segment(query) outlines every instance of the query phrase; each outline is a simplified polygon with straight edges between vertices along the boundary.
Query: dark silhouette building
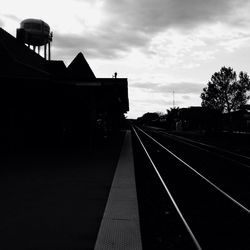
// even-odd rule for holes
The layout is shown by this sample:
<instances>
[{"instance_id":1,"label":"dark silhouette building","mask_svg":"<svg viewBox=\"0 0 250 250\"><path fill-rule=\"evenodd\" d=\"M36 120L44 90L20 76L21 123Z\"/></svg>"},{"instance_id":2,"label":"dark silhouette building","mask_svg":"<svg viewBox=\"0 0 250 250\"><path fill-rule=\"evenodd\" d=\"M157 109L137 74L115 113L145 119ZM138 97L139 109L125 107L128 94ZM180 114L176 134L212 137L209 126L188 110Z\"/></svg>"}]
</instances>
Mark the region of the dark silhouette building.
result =
<instances>
[{"instance_id":1,"label":"dark silhouette building","mask_svg":"<svg viewBox=\"0 0 250 250\"><path fill-rule=\"evenodd\" d=\"M124 118L124 114L129 110L128 97L128 84L126 78L96 78L82 53L78 54L67 68L63 61L48 61L30 49L21 41L19 41L4 30L0 28L0 73L1 91L0 106L1 118L0 131L1 143L4 148L7 145L12 146L45 146L68 145L73 147L81 145L90 148L104 135L111 134L119 129Z\"/></svg>"},{"instance_id":2,"label":"dark silhouette building","mask_svg":"<svg viewBox=\"0 0 250 250\"><path fill-rule=\"evenodd\" d=\"M72 79L76 80L89 81L96 81L96 78L94 74L86 60L82 53L80 52L73 60L69 65L67 69L69 77Z\"/></svg>"}]
</instances>

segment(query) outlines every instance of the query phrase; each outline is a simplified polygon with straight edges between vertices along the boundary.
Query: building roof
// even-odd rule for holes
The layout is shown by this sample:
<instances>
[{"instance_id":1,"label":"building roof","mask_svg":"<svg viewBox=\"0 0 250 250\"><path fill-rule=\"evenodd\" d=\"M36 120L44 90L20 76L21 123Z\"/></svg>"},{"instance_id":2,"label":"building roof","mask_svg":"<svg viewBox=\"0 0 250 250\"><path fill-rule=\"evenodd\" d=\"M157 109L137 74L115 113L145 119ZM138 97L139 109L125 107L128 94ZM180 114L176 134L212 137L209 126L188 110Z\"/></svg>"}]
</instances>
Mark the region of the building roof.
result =
<instances>
[{"instance_id":1,"label":"building roof","mask_svg":"<svg viewBox=\"0 0 250 250\"><path fill-rule=\"evenodd\" d=\"M80 52L73 60L70 64L67 69L69 77L73 79L81 80L94 81L96 80L96 78L94 74L86 60L82 53Z\"/></svg>"},{"instance_id":2,"label":"building roof","mask_svg":"<svg viewBox=\"0 0 250 250\"><path fill-rule=\"evenodd\" d=\"M0 28L0 76L3 77L26 77L30 78L35 77L49 77L49 73L46 67L46 60L42 57L29 48L24 44L20 42L14 37L4 30L5 29Z\"/></svg>"},{"instance_id":3,"label":"building roof","mask_svg":"<svg viewBox=\"0 0 250 250\"><path fill-rule=\"evenodd\" d=\"M33 83L33 79L44 80L52 80L51 82L59 84L65 84L86 88L98 88L97 95L102 99L104 103L109 103L110 99L119 106L121 107L124 112L129 111L128 90L127 78L96 78L88 63L82 53L78 54L67 68L66 67L63 61L48 61L4 30L0 27L0 78L9 79L18 83L17 79L31 79Z\"/></svg>"},{"instance_id":4,"label":"building roof","mask_svg":"<svg viewBox=\"0 0 250 250\"><path fill-rule=\"evenodd\" d=\"M63 61L59 60L50 60L46 61L46 66L48 71L52 76L53 78L66 80L67 78L67 70L66 66Z\"/></svg>"},{"instance_id":5,"label":"building roof","mask_svg":"<svg viewBox=\"0 0 250 250\"><path fill-rule=\"evenodd\" d=\"M125 112L129 111L129 107L128 88L128 83L127 78L97 78L98 81L100 81L102 86L108 89L110 89L114 92L115 92L117 97L122 104L124 112Z\"/></svg>"}]
</instances>

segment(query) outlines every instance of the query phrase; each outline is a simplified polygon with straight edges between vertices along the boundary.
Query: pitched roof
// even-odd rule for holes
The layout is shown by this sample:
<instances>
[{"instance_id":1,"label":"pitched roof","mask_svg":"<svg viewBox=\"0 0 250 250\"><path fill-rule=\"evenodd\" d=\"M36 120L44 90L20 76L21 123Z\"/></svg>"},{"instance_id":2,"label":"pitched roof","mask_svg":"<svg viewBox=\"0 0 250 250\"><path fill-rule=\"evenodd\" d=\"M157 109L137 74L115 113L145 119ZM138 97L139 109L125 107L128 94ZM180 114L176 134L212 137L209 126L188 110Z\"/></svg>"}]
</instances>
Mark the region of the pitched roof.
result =
<instances>
[{"instance_id":1,"label":"pitched roof","mask_svg":"<svg viewBox=\"0 0 250 250\"><path fill-rule=\"evenodd\" d=\"M80 52L74 59L70 64L67 69L69 74L70 78L80 80L96 81L96 78L94 74L86 60L82 53Z\"/></svg>"},{"instance_id":2,"label":"pitched roof","mask_svg":"<svg viewBox=\"0 0 250 250\"><path fill-rule=\"evenodd\" d=\"M64 79L64 81L67 77L67 69L63 61L59 60L48 60L50 61L46 61L46 64L48 72L51 73L53 78L60 79Z\"/></svg>"},{"instance_id":3,"label":"pitched roof","mask_svg":"<svg viewBox=\"0 0 250 250\"><path fill-rule=\"evenodd\" d=\"M48 77L49 75L46 66L46 60L42 57L33 51L24 44L20 42L14 37L4 30L5 29L0 28L0 76L11 77Z\"/></svg>"}]
</instances>

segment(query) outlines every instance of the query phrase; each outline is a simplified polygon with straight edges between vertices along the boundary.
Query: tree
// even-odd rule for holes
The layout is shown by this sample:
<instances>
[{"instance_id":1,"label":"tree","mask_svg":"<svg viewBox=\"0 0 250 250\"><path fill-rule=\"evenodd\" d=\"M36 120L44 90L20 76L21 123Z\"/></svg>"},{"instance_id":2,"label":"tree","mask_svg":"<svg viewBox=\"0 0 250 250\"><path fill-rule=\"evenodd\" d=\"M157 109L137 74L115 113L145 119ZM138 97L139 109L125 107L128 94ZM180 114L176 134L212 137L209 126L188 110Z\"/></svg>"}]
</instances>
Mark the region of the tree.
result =
<instances>
[{"instance_id":1,"label":"tree","mask_svg":"<svg viewBox=\"0 0 250 250\"><path fill-rule=\"evenodd\" d=\"M250 82L249 77L247 73L240 71L238 80L237 75L233 69L229 67L227 69L224 65L219 72L215 72L212 76L210 81L208 82L208 86L203 89L203 93L201 93L201 97L202 101L201 106L219 110L225 113L225 112L229 113L238 109L241 105L245 105L249 99L249 96L247 96L247 91L250 90Z\"/></svg>"},{"instance_id":2,"label":"tree","mask_svg":"<svg viewBox=\"0 0 250 250\"><path fill-rule=\"evenodd\" d=\"M156 112L152 112L154 113L147 112L149 113L145 113L142 117L142 118L145 123L157 120L159 119L159 114Z\"/></svg>"},{"instance_id":3,"label":"tree","mask_svg":"<svg viewBox=\"0 0 250 250\"><path fill-rule=\"evenodd\" d=\"M176 123L179 119L179 114L180 110L179 107L173 107L175 108L171 108L167 110L166 120L166 124L167 128L172 130L173 128L175 131L176 127Z\"/></svg>"}]
</instances>

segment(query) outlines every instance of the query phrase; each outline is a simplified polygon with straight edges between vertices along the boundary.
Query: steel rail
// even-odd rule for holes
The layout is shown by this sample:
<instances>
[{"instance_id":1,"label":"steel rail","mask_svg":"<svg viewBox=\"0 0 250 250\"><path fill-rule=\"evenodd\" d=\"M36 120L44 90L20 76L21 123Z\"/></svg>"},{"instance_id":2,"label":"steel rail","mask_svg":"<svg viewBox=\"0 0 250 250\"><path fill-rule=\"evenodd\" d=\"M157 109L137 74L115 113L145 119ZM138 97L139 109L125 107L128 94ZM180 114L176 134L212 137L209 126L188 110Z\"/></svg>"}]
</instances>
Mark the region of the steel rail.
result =
<instances>
[{"instance_id":1,"label":"steel rail","mask_svg":"<svg viewBox=\"0 0 250 250\"><path fill-rule=\"evenodd\" d=\"M188 232L193 241L193 242L198 250L202 250L202 249L199 243L193 233L191 229L185 219L180 210L171 193L165 183L159 172L156 167L154 163L144 145L134 127L132 125L132 128L140 143L154 169L163 186L167 193L176 210Z\"/></svg>"},{"instance_id":2,"label":"steel rail","mask_svg":"<svg viewBox=\"0 0 250 250\"><path fill-rule=\"evenodd\" d=\"M161 131L158 133L171 137L175 140L177 140L182 143L189 145L200 150L201 150L215 154L221 158L225 159L238 164L246 168L250 168L250 166L243 163L237 160L231 158L224 155L221 155L216 152L211 151L208 149L202 148L201 146L197 146L200 145L205 146L209 148L215 149L215 150L219 151L236 156L244 158L248 160L250 160L250 158L233 152L226 150L218 148L218 147L202 143L189 139L179 136L174 135ZM199 144L197 145L196 145L194 144Z\"/></svg>"},{"instance_id":3,"label":"steel rail","mask_svg":"<svg viewBox=\"0 0 250 250\"><path fill-rule=\"evenodd\" d=\"M234 155L235 156L249 160L250 160L250 157L236 153L229 150L220 148L214 145L204 143L181 136L170 134L166 132L162 131L159 131L162 133L172 137L176 137L190 142L195 143L199 145L206 146L206 147L215 149L219 151Z\"/></svg>"},{"instance_id":4,"label":"steel rail","mask_svg":"<svg viewBox=\"0 0 250 250\"><path fill-rule=\"evenodd\" d=\"M232 151L225 149L223 149L217 146L200 142L201 141L198 141L188 138L182 136L169 133L168 133L161 129L158 129L159 132L169 136L172 137L180 138L181 139L204 146L209 147L207 148L212 148L222 152L234 155L238 157L243 158L249 160L250 160L250 157L236 153ZM148 127L154 129L156 130L156 127ZM243 164L244 165L248 167L250 166Z\"/></svg>"},{"instance_id":5,"label":"steel rail","mask_svg":"<svg viewBox=\"0 0 250 250\"><path fill-rule=\"evenodd\" d=\"M222 194L229 199L235 204L241 208L243 210L249 214L250 214L250 210L243 205L239 202L224 191L221 189L216 185L201 174L196 170L193 168L187 163L181 159L176 155L160 143L156 140L141 129L138 127L136 128L139 130L156 143L161 147L164 149L174 157L181 162L191 170L199 176L213 187Z\"/></svg>"}]
</instances>

